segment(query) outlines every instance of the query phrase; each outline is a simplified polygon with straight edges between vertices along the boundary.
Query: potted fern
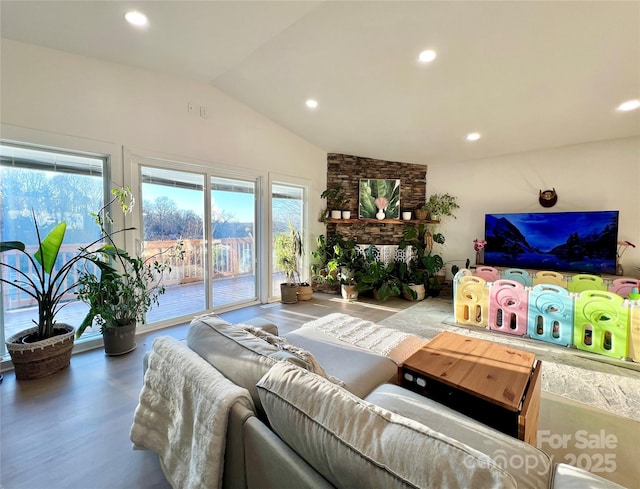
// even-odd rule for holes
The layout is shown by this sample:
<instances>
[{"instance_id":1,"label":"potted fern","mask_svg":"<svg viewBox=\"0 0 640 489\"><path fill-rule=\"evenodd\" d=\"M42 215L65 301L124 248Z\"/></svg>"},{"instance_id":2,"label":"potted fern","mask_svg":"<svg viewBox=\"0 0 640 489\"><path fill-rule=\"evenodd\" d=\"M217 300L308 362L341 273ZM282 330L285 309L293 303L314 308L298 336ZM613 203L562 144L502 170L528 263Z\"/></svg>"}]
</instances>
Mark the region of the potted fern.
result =
<instances>
[{"instance_id":1,"label":"potted fern","mask_svg":"<svg viewBox=\"0 0 640 489\"><path fill-rule=\"evenodd\" d=\"M44 237L34 211L32 214L37 240L37 251L30 255L24 242L18 241L8 241L0 242L0 253L8 252L16 254L15 264L11 264L9 260L0 260L0 266L9 271L5 274L0 274L0 281L28 295L36 301L38 312L38 320L33 321L35 326L19 332L8 338L5 342L14 366L16 379L21 380L35 379L52 374L69 366L74 342L75 329L70 325L57 322L56 317L61 308L66 304L64 301L66 294L78 287L79 281L72 278L83 263L93 262L98 268L109 273L111 266L96 259L92 250L94 246L108 237L114 236L115 232L107 233L103 228L100 237L86 246L79 249L78 253L64 263L59 265L59 253L65 237L67 225L65 221L59 222ZM114 196L111 201L101 208L98 214L105 213L112 203L118 201L122 210L125 214L131 211L129 189L114 189ZM28 266L20 266L20 258L27 261Z\"/></svg>"}]
</instances>

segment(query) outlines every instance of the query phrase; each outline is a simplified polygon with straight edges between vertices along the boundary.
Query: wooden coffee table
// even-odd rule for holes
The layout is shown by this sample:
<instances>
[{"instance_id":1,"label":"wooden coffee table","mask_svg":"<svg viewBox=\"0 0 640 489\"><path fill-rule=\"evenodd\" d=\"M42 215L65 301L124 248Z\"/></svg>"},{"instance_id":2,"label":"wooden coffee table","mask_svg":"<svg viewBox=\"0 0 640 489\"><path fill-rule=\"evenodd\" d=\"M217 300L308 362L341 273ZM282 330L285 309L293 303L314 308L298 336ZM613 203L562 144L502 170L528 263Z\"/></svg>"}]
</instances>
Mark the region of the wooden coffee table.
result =
<instances>
[{"instance_id":1,"label":"wooden coffee table","mask_svg":"<svg viewBox=\"0 0 640 489\"><path fill-rule=\"evenodd\" d=\"M444 404L505 433L525 441L535 446L540 400L541 361L537 361L534 354L513 348L449 332L443 332L410 357L399 369L400 381L403 386Z\"/></svg>"}]
</instances>

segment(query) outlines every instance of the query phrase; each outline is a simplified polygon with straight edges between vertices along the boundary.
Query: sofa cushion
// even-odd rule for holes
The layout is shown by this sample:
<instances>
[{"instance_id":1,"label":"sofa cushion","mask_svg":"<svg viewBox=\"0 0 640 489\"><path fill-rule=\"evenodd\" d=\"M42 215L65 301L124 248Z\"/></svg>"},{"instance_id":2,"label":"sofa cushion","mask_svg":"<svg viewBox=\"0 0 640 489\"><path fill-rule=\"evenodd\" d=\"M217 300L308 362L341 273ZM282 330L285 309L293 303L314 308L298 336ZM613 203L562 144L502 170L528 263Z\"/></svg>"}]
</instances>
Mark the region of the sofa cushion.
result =
<instances>
[{"instance_id":1,"label":"sofa cushion","mask_svg":"<svg viewBox=\"0 0 640 489\"><path fill-rule=\"evenodd\" d=\"M311 352L330 375L338 378L344 382L344 387L358 397L364 397L381 384L397 378L397 365L390 359L348 344L315 329L304 327L283 335L289 343Z\"/></svg>"},{"instance_id":2,"label":"sofa cushion","mask_svg":"<svg viewBox=\"0 0 640 489\"><path fill-rule=\"evenodd\" d=\"M264 413L256 387L256 382L274 365L279 361L287 361L298 365L304 368L308 368L307 364L297 357L272 345L250 333L241 327L232 325L217 316L212 315L194 319L189 328L187 336L187 345L234 383L243 387L249 391L256 407L257 414L264 419Z\"/></svg>"},{"instance_id":3,"label":"sofa cushion","mask_svg":"<svg viewBox=\"0 0 640 489\"><path fill-rule=\"evenodd\" d=\"M531 445L489 427L439 403L396 385L386 384L375 389L365 400L382 407L390 411L421 423L433 430L454 439L458 440L490 457L513 476L520 487L532 489L545 489L549 487L552 473L552 462L547 454Z\"/></svg>"},{"instance_id":4,"label":"sofa cushion","mask_svg":"<svg viewBox=\"0 0 640 489\"><path fill-rule=\"evenodd\" d=\"M423 488L516 487L514 479L487 456L455 440L440 434L419 423L367 402L319 376L288 363L280 363L272 368L258 383L258 391L271 426L282 439L335 487Z\"/></svg>"},{"instance_id":5,"label":"sofa cushion","mask_svg":"<svg viewBox=\"0 0 640 489\"><path fill-rule=\"evenodd\" d=\"M613 482L579 468L562 463L557 463L555 469L552 489L624 489L624 487Z\"/></svg>"},{"instance_id":6,"label":"sofa cushion","mask_svg":"<svg viewBox=\"0 0 640 489\"><path fill-rule=\"evenodd\" d=\"M325 370L312 353L297 346L288 343L287 339L267 332L260 328L256 328L250 325L244 324L237 324L252 334L260 338L282 350L295 356L307 365L307 369L337 384L344 385L343 381L329 374Z\"/></svg>"}]
</instances>

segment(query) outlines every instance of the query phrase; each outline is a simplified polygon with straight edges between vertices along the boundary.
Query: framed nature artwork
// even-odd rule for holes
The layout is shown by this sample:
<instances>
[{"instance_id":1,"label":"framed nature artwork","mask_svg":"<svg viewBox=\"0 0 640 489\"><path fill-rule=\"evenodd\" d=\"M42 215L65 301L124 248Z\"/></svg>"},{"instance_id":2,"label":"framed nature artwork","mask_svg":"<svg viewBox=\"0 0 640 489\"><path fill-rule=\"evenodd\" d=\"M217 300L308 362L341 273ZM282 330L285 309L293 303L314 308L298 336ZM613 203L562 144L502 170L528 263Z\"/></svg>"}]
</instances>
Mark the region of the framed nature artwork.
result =
<instances>
[{"instance_id":1,"label":"framed nature artwork","mask_svg":"<svg viewBox=\"0 0 640 489\"><path fill-rule=\"evenodd\" d=\"M400 219L400 179L361 179L359 182L359 218L364 219Z\"/></svg>"}]
</instances>

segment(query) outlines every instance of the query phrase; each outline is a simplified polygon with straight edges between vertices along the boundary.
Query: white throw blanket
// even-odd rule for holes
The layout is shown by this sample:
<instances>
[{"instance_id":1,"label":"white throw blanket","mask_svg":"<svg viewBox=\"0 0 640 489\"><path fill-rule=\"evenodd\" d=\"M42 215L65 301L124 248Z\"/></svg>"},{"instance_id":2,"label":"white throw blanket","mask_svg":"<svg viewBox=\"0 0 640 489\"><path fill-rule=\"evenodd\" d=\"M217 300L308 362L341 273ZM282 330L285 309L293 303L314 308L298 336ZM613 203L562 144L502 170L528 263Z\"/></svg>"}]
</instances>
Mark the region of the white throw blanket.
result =
<instances>
[{"instance_id":1,"label":"white throw blanket","mask_svg":"<svg viewBox=\"0 0 640 489\"><path fill-rule=\"evenodd\" d=\"M387 357L400 365L414 353L428 343L428 341L415 335L379 325L372 322L340 313L333 313L305 324L301 327L310 327L350 344L376 353Z\"/></svg>"},{"instance_id":2,"label":"white throw blanket","mask_svg":"<svg viewBox=\"0 0 640 489\"><path fill-rule=\"evenodd\" d=\"M242 402L248 409L255 410L248 391L232 383L207 362L181 342L171 337L159 337L153 343L148 366L130 434L135 449L149 449L158 453L165 474L173 488L188 489L221 487L229 409L236 402Z\"/></svg>"}]
</instances>

